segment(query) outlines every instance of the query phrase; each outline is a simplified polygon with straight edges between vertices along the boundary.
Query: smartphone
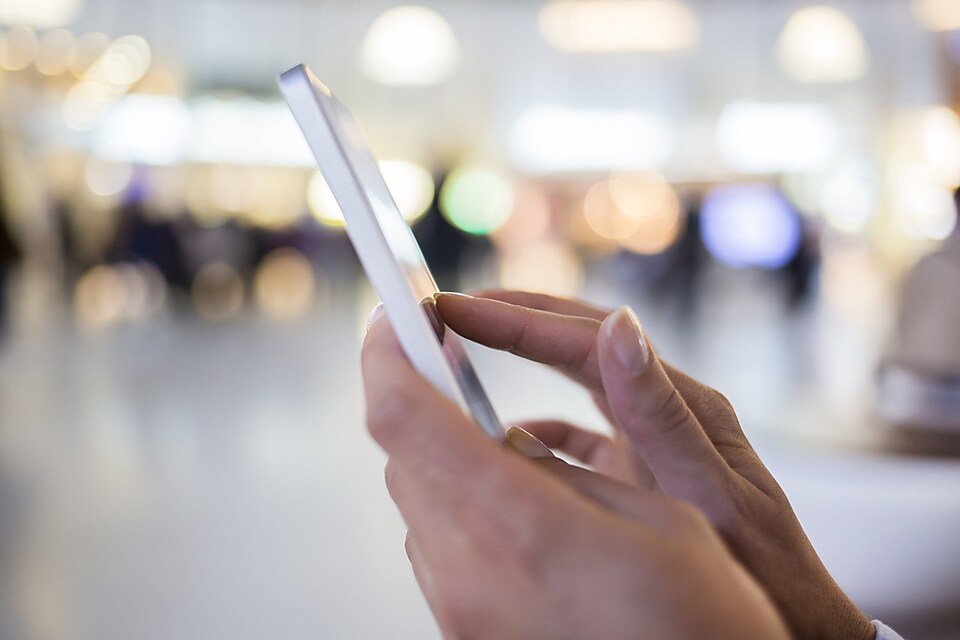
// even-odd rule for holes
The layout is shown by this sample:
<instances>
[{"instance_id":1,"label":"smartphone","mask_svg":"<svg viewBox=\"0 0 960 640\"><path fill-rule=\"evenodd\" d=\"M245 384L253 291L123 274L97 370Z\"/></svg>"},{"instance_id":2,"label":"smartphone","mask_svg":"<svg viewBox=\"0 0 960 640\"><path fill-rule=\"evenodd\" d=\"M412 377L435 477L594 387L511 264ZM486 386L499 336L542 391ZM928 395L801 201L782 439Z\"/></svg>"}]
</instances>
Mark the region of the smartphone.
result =
<instances>
[{"instance_id":1,"label":"smartphone","mask_svg":"<svg viewBox=\"0 0 960 640\"><path fill-rule=\"evenodd\" d=\"M413 234L392 198L358 123L349 111L305 65L299 65L280 75L279 86L316 160L319 169L343 212L348 236L370 281L383 302L385 311L407 356L418 371L437 389L460 406L488 436L503 441L505 433L464 349L461 338L444 325L435 305L436 284Z\"/></svg>"}]
</instances>

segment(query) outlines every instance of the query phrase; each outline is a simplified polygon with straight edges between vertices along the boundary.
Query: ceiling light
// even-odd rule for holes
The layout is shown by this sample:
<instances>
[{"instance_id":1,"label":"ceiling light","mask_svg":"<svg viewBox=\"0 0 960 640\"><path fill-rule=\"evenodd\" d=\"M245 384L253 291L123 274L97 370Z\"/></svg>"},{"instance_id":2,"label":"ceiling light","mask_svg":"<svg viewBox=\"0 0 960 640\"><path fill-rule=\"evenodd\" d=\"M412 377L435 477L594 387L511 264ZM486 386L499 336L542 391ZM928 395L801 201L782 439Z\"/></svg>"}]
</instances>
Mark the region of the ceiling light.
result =
<instances>
[{"instance_id":1,"label":"ceiling light","mask_svg":"<svg viewBox=\"0 0 960 640\"><path fill-rule=\"evenodd\" d=\"M859 29L845 13L831 6L811 6L800 9L791 16L780 36L777 51L781 67L788 76L800 82L809 83L839 83L860 79L869 69L869 58L867 48Z\"/></svg>"},{"instance_id":2,"label":"ceiling light","mask_svg":"<svg viewBox=\"0 0 960 640\"><path fill-rule=\"evenodd\" d=\"M542 36L551 46L562 51L590 53L635 52L663 52L687 49L695 45L700 36L699 25L696 16L688 6L678 0L558 0L544 5L539 16L539 26Z\"/></svg>"},{"instance_id":3,"label":"ceiling light","mask_svg":"<svg viewBox=\"0 0 960 640\"><path fill-rule=\"evenodd\" d=\"M765 103L750 101L737 101L726 106L721 113L716 130L716 143L719 156L735 170L749 174L766 174L795 171L799 172L824 170L831 164L839 148L839 128L832 114L823 106L810 103Z\"/></svg>"},{"instance_id":4,"label":"ceiling light","mask_svg":"<svg viewBox=\"0 0 960 640\"><path fill-rule=\"evenodd\" d=\"M637 109L583 109L547 104L531 106L521 114L510 132L509 149L514 164L523 171L534 174L586 171L606 171L620 169L644 169L660 166L668 159L673 150L674 136L670 124L657 114Z\"/></svg>"},{"instance_id":5,"label":"ceiling light","mask_svg":"<svg viewBox=\"0 0 960 640\"><path fill-rule=\"evenodd\" d=\"M459 63L460 51L456 36L447 21L434 10L419 6L401 6L389 10L379 16L371 25L362 42L359 61L360 68L368 77L378 83L390 86L427 86L441 83L452 75Z\"/></svg>"},{"instance_id":6,"label":"ceiling light","mask_svg":"<svg viewBox=\"0 0 960 640\"><path fill-rule=\"evenodd\" d=\"M41 29L47 29L62 26L71 22L78 16L83 4L83 0L1 0L0 5L0 23L26 25Z\"/></svg>"}]
</instances>

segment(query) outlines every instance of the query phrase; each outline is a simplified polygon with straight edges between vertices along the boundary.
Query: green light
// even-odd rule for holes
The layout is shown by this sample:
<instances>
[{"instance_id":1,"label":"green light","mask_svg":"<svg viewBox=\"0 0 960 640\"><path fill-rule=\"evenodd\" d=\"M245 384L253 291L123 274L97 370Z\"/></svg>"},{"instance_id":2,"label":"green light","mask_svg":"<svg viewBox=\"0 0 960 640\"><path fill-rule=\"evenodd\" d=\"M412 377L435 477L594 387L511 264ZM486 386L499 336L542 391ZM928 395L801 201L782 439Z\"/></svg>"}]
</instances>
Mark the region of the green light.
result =
<instances>
[{"instance_id":1,"label":"green light","mask_svg":"<svg viewBox=\"0 0 960 640\"><path fill-rule=\"evenodd\" d=\"M465 232L478 235L485 235L497 230L507 222L513 210L513 193L510 184L501 176L487 171L474 169L454 172L449 176L440 193L440 206L442 214L452 225Z\"/></svg>"}]
</instances>

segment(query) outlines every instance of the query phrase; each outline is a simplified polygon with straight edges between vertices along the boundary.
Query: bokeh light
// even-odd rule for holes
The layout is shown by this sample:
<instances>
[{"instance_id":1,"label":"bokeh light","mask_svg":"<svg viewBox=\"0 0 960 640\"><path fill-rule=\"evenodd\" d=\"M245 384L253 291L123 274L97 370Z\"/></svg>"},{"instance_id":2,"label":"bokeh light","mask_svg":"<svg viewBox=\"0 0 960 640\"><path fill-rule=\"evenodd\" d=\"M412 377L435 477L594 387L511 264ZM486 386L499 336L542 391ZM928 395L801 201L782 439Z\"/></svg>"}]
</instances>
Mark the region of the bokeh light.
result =
<instances>
[{"instance_id":1,"label":"bokeh light","mask_svg":"<svg viewBox=\"0 0 960 640\"><path fill-rule=\"evenodd\" d=\"M433 9L420 6L401 6L387 10L372 23L362 42L359 62L361 70L371 79L381 84L391 86L425 86L437 84L449 78L457 68L460 56L459 46L456 36L447 21Z\"/></svg>"},{"instance_id":2,"label":"bokeh light","mask_svg":"<svg viewBox=\"0 0 960 640\"><path fill-rule=\"evenodd\" d=\"M675 243L684 227L684 218L679 199L673 188L661 174L652 172L631 174L614 174L608 182L608 187L614 203L621 212L628 212L638 222L633 232L620 239L621 246L634 253L652 255L664 252Z\"/></svg>"},{"instance_id":3,"label":"bokeh light","mask_svg":"<svg viewBox=\"0 0 960 640\"><path fill-rule=\"evenodd\" d=\"M95 131L94 144L97 154L106 159L162 166L175 164L183 160L185 152L192 138L191 114L182 101L176 97L143 95L129 95L118 101L109 111L109 115Z\"/></svg>"},{"instance_id":4,"label":"bokeh light","mask_svg":"<svg viewBox=\"0 0 960 640\"><path fill-rule=\"evenodd\" d=\"M275 168L265 169L250 167L243 167L249 173L251 182L257 184L257 192L250 206L239 217L251 226L278 231L291 230L304 216L308 210L305 187L306 179L302 173L287 171Z\"/></svg>"},{"instance_id":5,"label":"bokeh light","mask_svg":"<svg viewBox=\"0 0 960 640\"><path fill-rule=\"evenodd\" d=\"M950 236L957 223L957 213L952 190L944 187L936 178L926 165L907 165L895 169L891 178L890 185L893 192L892 203L894 218L900 231L911 237L932 240L943 240Z\"/></svg>"},{"instance_id":6,"label":"bokeh light","mask_svg":"<svg viewBox=\"0 0 960 640\"><path fill-rule=\"evenodd\" d=\"M915 18L924 27L933 31L949 31L960 30L960 4L954 0L912 0L912 7Z\"/></svg>"},{"instance_id":7,"label":"bokeh light","mask_svg":"<svg viewBox=\"0 0 960 640\"><path fill-rule=\"evenodd\" d=\"M780 36L777 49L780 65L787 75L797 81L807 83L839 83L860 79L869 69L869 55L862 35L854 22L844 13L835 7L820 5L801 8L790 17Z\"/></svg>"},{"instance_id":8,"label":"bokeh light","mask_svg":"<svg viewBox=\"0 0 960 640\"><path fill-rule=\"evenodd\" d=\"M674 132L669 122L656 113L639 109L592 109L576 108L555 104L537 104L529 107L522 112L511 129L509 136L509 148L512 161L520 169L532 174L603 171L622 169L640 169L657 167L666 162L674 148Z\"/></svg>"},{"instance_id":9,"label":"bokeh light","mask_svg":"<svg viewBox=\"0 0 960 640\"><path fill-rule=\"evenodd\" d=\"M223 262L212 262L202 267L195 276L192 283L190 293L192 303L199 317L209 322L218 323L226 321L238 314L243 307L245 296L245 288L243 280L233 267Z\"/></svg>"},{"instance_id":10,"label":"bokeh light","mask_svg":"<svg viewBox=\"0 0 960 640\"><path fill-rule=\"evenodd\" d=\"M257 203L263 196L261 181L262 173L243 167L219 165L211 168L208 177L209 201L215 209L229 215L235 215L249 212L253 210Z\"/></svg>"},{"instance_id":11,"label":"bokeh light","mask_svg":"<svg viewBox=\"0 0 960 640\"><path fill-rule=\"evenodd\" d=\"M268 317L277 320L289 320L301 317L308 313L313 304L316 286L313 268L309 260L300 252L291 248L276 249L264 257L256 272L254 282L254 298L258 309Z\"/></svg>"},{"instance_id":12,"label":"bokeh light","mask_svg":"<svg viewBox=\"0 0 960 640\"><path fill-rule=\"evenodd\" d=\"M521 183L514 186L514 202L513 211L506 223L490 234L491 240L496 246L505 249L520 247L543 240L550 233L552 222L551 203L541 188L532 183Z\"/></svg>"},{"instance_id":13,"label":"bokeh light","mask_svg":"<svg viewBox=\"0 0 960 640\"><path fill-rule=\"evenodd\" d=\"M44 34L40 39L35 64L38 72L44 75L55 76L68 72L71 52L75 44L75 39L72 33L65 29L54 29Z\"/></svg>"},{"instance_id":14,"label":"bokeh light","mask_svg":"<svg viewBox=\"0 0 960 640\"><path fill-rule=\"evenodd\" d=\"M828 168L837 154L840 144L839 128L835 118L827 108L817 103L767 103L745 100L730 103L721 111L716 131L716 142L719 155L730 167L747 174L767 174L795 171L816 171Z\"/></svg>"},{"instance_id":15,"label":"bokeh light","mask_svg":"<svg viewBox=\"0 0 960 640\"><path fill-rule=\"evenodd\" d=\"M76 285L74 295L74 306L77 323L85 328L102 328L123 322L143 321L160 311L166 301L166 283L155 267L146 263L119 263L93 267L81 276Z\"/></svg>"},{"instance_id":16,"label":"bokeh light","mask_svg":"<svg viewBox=\"0 0 960 640\"><path fill-rule=\"evenodd\" d=\"M867 248L846 242L825 243L822 251L824 258L822 268L821 285L824 298L832 307L848 313L860 311L874 312L888 302L892 286L883 276L883 269L876 255Z\"/></svg>"},{"instance_id":17,"label":"bokeh light","mask_svg":"<svg viewBox=\"0 0 960 640\"><path fill-rule=\"evenodd\" d=\"M618 241L623 248L638 254L658 254L666 250L676 241L683 227L679 200L670 184L659 173L651 172L635 173L617 173L590 188L584 201L584 216L590 229L601 238Z\"/></svg>"},{"instance_id":18,"label":"bokeh light","mask_svg":"<svg viewBox=\"0 0 960 640\"><path fill-rule=\"evenodd\" d=\"M407 222L412 224L423 216L428 210L434 199L435 189L433 178L427 169L413 162L400 160L385 160L378 163L387 186L402 216Z\"/></svg>"},{"instance_id":19,"label":"bokeh light","mask_svg":"<svg viewBox=\"0 0 960 640\"><path fill-rule=\"evenodd\" d=\"M588 190L584 202L584 215L590 228L601 237L612 240L618 240L628 237L638 229L640 220L636 210L630 207L624 209L620 207L613 197L610 181L604 180L594 185Z\"/></svg>"},{"instance_id":20,"label":"bokeh light","mask_svg":"<svg viewBox=\"0 0 960 640\"><path fill-rule=\"evenodd\" d=\"M949 188L960 186L960 119L952 109L941 106L934 106L916 113L916 137L920 142L922 150L922 159L929 168L938 182Z\"/></svg>"},{"instance_id":21,"label":"bokeh light","mask_svg":"<svg viewBox=\"0 0 960 640\"><path fill-rule=\"evenodd\" d=\"M879 181L876 170L865 161L851 161L840 165L837 169L829 174L820 193L819 208L828 224L835 229L847 233L856 234L863 231L876 214L879 204Z\"/></svg>"},{"instance_id":22,"label":"bokeh light","mask_svg":"<svg viewBox=\"0 0 960 640\"><path fill-rule=\"evenodd\" d=\"M508 180L496 173L484 169L467 168L454 171L449 175L440 192L440 206L442 214L454 227L471 234L484 235L495 231L505 224L513 211L513 190Z\"/></svg>"},{"instance_id":23,"label":"bokeh light","mask_svg":"<svg viewBox=\"0 0 960 640\"><path fill-rule=\"evenodd\" d=\"M64 120L69 128L79 131L86 131L95 127L106 111L138 81L145 75L150 66L152 58L151 50L147 42L141 36L129 35L116 39L99 58L85 71L83 75L67 94L63 104Z\"/></svg>"},{"instance_id":24,"label":"bokeh light","mask_svg":"<svg viewBox=\"0 0 960 640\"><path fill-rule=\"evenodd\" d=\"M94 327L106 326L119 321L125 304L123 286L119 273L110 267L101 265L92 268L81 277L76 286L74 300L78 323L83 326Z\"/></svg>"},{"instance_id":25,"label":"bokeh light","mask_svg":"<svg viewBox=\"0 0 960 640\"><path fill-rule=\"evenodd\" d=\"M679 0L556 0L546 4L540 11L539 24L541 34L550 45L562 51L588 53L635 52L664 52L688 49L698 42L700 31L696 15L687 5Z\"/></svg>"},{"instance_id":26,"label":"bokeh light","mask_svg":"<svg viewBox=\"0 0 960 640\"><path fill-rule=\"evenodd\" d=\"M345 224L343 213L323 175L317 170L310 178L307 189L307 200L310 211L316 220L327 227L343 228Z\"/></svg>"},{"instance_id":27,"label":"bokeh light","mask_svg":"<svg viewBox=\"0 0 960 640\"><path fill-rule=\"evenodd\" d=\"M128 163L118 163L108 162L94 156L86 162L84 174L85 182L91 193L98 196L105 197L115 196L125 190L130 183L133 175L133 167Z\"/></svg>"},{"instance_id":28,"label":"bokeh light","mask_svg":"<svg viewBox=\"0 0 960 640\"><path fill-rule=\"evenodd\" d=\"M704 243L712 257L723 264L736 268L756 267L774 269L784 266L797 253L802 237L802 232L799 219L788 202L775 186L759 184L734 184L714 188L706 196L702 204L701 231Z\"/></svg>"},{"instance_id":29,"label":"bokeh light","mask_svg":"<svg viewBox=\"0 0 960 640\"><path fill-rule=\"evenodd\" d=\"M0 23L26 25L40 29L47 29L67 25L75 19L83 5L83 0L5 0L0 3Z\"/></svg>"},{"instance_id":30,"label":"bokeh light","mask_svg":"<svg viewBox=\"0 0 960 640\"><path fill-rule=\"evenodd\" d=\"M434 181L428 170L413 162L401 160L383 160L378 165L385 182L402 216L409 224L413 224L427 212L434 199L435 191ZM344 216L333 194L321 173L317 171L311 176L307 188L307 204L315 219L326 226L341 228L345 226Z\"/></svg>"},{"instance_id":31,"label":"bokeh light","mask_svg":"<svg viewBox=\"0 0 960 640\"><path fill-rule=\"evenodd\" d=\"M0 38L0 67L8 71L19 71L25 69L33 63L38 50L38 37L32 28L23 25L12 28Z\"/></svg>"},{"instance_id":32,"label":"bokeh light","mask_svg":"<svg viewBox=\"0 0 960 640\"><path fill-rule=\"evenodd\" d=\"M110 38L101 32L92 32L84 34L77 38L72 47L68 57L68 64L71 74L78 78L82 76L96 60L100 58L110 45Z\"/></svg>"},{"instance_id":33,"label":"bokeh light","mask_svg":"<svg viewBox=\"0 0 960 640\"><path fill-rule=\"evenodd\" d=\"M563 296L574 296L579 293L584 277L583 266L580 258L574 250L564 244L547 241L503 253L500 258L500 281L503 288L542 292Z\"/></svg>"}]
</instances>

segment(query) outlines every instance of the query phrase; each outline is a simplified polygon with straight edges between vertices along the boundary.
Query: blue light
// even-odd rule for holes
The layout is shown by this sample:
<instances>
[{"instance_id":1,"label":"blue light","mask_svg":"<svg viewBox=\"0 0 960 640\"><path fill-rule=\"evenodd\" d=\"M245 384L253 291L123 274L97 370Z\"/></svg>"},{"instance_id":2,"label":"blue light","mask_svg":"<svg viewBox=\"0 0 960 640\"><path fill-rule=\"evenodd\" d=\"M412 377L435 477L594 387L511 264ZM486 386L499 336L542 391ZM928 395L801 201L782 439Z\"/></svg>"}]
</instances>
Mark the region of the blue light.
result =
<instances>
[{"instance_id":1,"label":"blue light","mask_svg":"<svg viewBox=\"0 0 960 640\"><path fill-rule=\"evenodd\" d=\"M711 256L719 262L735 268L758 267L768 269L780 268L792 259L800 245L802 232L798 216L781 192L775 186L756 184L720 186L710 191L703 201L700 226L703 241Z\"/></svg>"}]
</instances>

